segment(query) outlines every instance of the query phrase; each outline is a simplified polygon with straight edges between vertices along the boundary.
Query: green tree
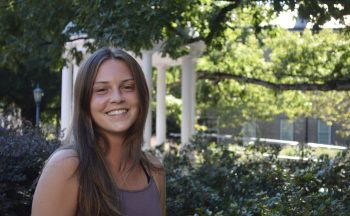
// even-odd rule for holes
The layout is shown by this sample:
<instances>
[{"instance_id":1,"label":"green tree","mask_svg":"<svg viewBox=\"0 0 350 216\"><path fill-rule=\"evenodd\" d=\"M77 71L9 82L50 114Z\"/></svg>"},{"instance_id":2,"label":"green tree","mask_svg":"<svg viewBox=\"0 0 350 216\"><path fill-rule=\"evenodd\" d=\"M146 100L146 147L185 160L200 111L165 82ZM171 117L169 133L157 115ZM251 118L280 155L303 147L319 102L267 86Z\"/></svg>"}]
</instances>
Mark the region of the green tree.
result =
<instances>
[{"instance_id":1,"label":"green tree","mask_svg":"<svg viewBox=\"0 0 350 216\"><path fill-rule=\"evenodd\" d=\"M345 129L344 134L349 135L348 119L350 103L348 99L349 71L350 55L349 42L349 36L328 30L324 30L315 35L307 30L300 32L293 32L281 29L274 29L274 31L264 30L257 36L251 31L243 43L237 43L241 34L235 30L230 30L226 33L225 46L220 50L211 50L200 59L198 66L199 82L198 101L205 101L200 106L202 110L211 112L219 110L222 123L236 124L246 120L271 118L277 114L285 113L291 118L302 116L319 116L329 123L340 122ZM204 99L208 97L212 99L209 103Z\"/></svg>"},{"instance_id":2,"label":"green tree","mask_svg":"<svg viewBox=\"0 0 350 216\"><path fill-rule=\"evenodd\" d=\"M73 12L70 8L70 1L54 1L46 2L32 0L28 1L0 1L0 97L4 108L11 104L15 104L21 108L23 116L28 119L34 121L35 107L33 96L33 90L38 83L45 92L41 105L46 114L51 115L59 113L60 90L60 71L64 63L61 56L64 49L65 42L70 38L62 32L72 16Z\"/></svg>"},{"instance_id":3,"label":"green tree","mask_svg":"<svg viewBox=\"0 0 350 216\"><path fill-rule=\"evenodd\" d=\"M139 53L143 49L147 49L162 41L162 52L177 57L188 52L187 44L198 41L204 41L207 46L207 52L217 49L224 49L227 43L226 36L228 30L238 31L237 43L244 43L252 31L260 41L263 30L271 30L275 28L270 24L270 20L283 10L296 9L302 17L307 18L315 23L313 30L317 31L319 26L331 18L336 18L343 23L350 10L348 0L327 1L321 0L306 1L302 0L270 1L266 0L256 1L170 0L116 1L78 1L56 0L45 2L34 0L25 1L15 0L1 0L0 5L0 56L1 88L0 93L2 104L14 103L21 108L25 117L33 120L34 108L31 95L36 83L40 83L45 91L43 110L59 110L60 71L65 62L62 58L65 43L72 40L72 35L88 39L85 45L91 50L103 45L112 45ZM347 82L342 78L334 77L327 82ZM247 74L241 73L239 77L248 78L254 78L254 74ZM73 54L78 57L79 53L72 50ZM313 84L313 89L322 88ZM220 74L209 75L220 78ZM336 86L328 89L340 89ZM339 65L340 70L346 65ZM281 83L272 83L278 85Z\"/></svg>"}]
</instances>

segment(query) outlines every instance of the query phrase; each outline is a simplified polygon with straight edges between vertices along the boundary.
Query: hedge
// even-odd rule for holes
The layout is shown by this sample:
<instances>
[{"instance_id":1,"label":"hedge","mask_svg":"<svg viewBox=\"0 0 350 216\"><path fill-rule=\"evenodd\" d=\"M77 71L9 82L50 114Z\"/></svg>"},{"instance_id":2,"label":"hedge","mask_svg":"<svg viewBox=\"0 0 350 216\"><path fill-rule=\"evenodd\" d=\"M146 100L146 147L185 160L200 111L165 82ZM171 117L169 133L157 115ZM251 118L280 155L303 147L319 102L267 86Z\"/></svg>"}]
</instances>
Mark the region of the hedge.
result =
<instances>
[{"instance_id":1,"label":"hedge","mask_svg":"<svg viewBox=\"0 0 350 216\"><path fill-rule=\"evenodd\" d=\"M5 216L25 216L30 215L32 198L37 179L45 161L49 156L59 145L59 140L46 140L45 135L40 129L32 127L30 124L22 123L14 126L9 124L1 118L2 127L0 129L0 215Z\"/></svg>"},{"instance_id":2,"label":"hedge","mask_svg":"<svg viewBox=\"0 0 350 216\"><path fill-rule=\"evenodd\" d=\"M197 139L185 147L185 151L179 152L176 146L171 147L164 155L164 161L167 172L167 215L271 215L312 216L332 215L343 216L350 215L350 170L349 151L345 151L339 154L333 159L324 154L316 160L283 160L277 159L279 148L263 146L248 148L243 152L232 151L229 145L201 139ZM268 153L269 157L264 157L261 151Z\"/></svg>"},{"instance_id":3,"label":"hedge","mask_svg":"<svg viewBox=\"0 0 350 216\"><path fill-rule=\"evenodd\" d=\"M178 144L160 146L156 151L163 159L167 174L167 215L266 215L270 216L285 215L302 216L321 215L350 215L350 173L349 152L345 151L331 159L326 154L315 160L302 161L276 159L280 149L262 145L240 150L231 149L228 143L218 143L203 139L195 139L179 152ZM0 215L9 216L15 216L30 215L32 196L38 176L46 159L59 145L59 140L47 140L45 134L38 129L22 124L17 127L9 127L2 124L0 130ZM264 157L261 152L269 153L270 157Z\"/></svg>"}]
</instances>

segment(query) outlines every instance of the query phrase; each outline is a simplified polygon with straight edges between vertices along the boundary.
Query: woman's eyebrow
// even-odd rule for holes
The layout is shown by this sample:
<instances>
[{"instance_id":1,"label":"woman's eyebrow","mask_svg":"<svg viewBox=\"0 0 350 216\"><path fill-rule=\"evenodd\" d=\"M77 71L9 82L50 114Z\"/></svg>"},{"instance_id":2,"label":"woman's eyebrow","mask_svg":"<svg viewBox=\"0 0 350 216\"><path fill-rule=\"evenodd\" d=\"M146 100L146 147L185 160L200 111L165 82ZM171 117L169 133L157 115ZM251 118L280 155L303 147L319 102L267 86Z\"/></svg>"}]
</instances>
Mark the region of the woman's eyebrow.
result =
<instances>
[{"instance_id":1,"label":"woman's eyebrow","mask_svg":"<svg viewBox=\"0 0 350 216\"><path fill-rule=\"evenodd\" d=\"M94 84L107 84L110 82L108 81L95 81ZM134 81L134 78L129 78L124 80L120 81L123 83L130 81Z\"/></svg>"},{"instance_id":2,"label":"woman's eyebrow","mask_svg":"<svg viewBox=\"0 0 350 216\"><path fill-rule=\"evenodd\" d=\"M108 83L108 81L95 81L94 84L104 84Z\"/></svg>"},{"instance_id":3,"label":"woman's eyebrow","mask_svg":"<svg viewBox=\"0 0 350 216\"><path fill-rule=\"evenodd\" d=\"M130 81L134 81L134 78L128 78L130 79L126 79L122 81L124 83Z\"/></svg>"}]
</instances>

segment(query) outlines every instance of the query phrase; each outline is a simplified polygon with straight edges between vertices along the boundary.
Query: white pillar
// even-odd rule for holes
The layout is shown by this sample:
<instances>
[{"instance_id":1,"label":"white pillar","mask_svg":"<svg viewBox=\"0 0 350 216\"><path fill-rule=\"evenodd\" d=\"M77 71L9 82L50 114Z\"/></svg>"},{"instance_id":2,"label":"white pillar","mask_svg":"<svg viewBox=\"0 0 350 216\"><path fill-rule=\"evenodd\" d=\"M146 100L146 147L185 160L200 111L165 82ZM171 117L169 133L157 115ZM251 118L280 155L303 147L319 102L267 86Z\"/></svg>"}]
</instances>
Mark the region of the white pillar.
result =
<instances>
[{"instance_id":1,"label":"white pillar","mask_svg":"<svg viewBox=\"0 0 350 216\"><path fill-rule=\"evenodd\" d=\"M166 94L166 66L162 65L162 66L157 67L158 72L157 79L157 90L156 111L156 144L159 145L165 143L166 139L166 104L165 100Z\"/></svg>"},{"instance_id":2,"label":"white pillar","mask_svg":"<svg viewBox=\"0 0 350 216\"><path fill-rule=\"evenodd\" d=\"M72 95L74 95L74 88L77 75L79 70L79 66L77 65L75 61L74 62L73 64L72 62L72 72L73 76L72 83ZM72 97L72 106L71 104L72 110L74 110L74 101Z\"/></svg>"},{"instance_id":3,"label":"white pillar","mask_svg":"<svg viewBox=\"0 0 350 216\"><path fill-rule=\"evenodd\" d=\"M203 41L199 41L201 42L197 42L190 45L190 54L188 55L192 56L191 72L191 85L190 83L191 89L190 93L191 95L191 114L190 133L191 135L195 134L196 114L196 76L197 78L196 71L196 67L197 59L202 53L205 47L205 45Z\"/></svg>"},{"instance_id":4,"label":"white pillar","mask_svg":"<svg viewBox=\"0 0 350 216\"><path fill-rule=\"evenodd\" d=\"M73 88L74 90L75 81L79 70L79 66L74 62L73 66L72 64L73 70L72 68L73 74L73 82L72 80L73 84Z\"/></svg>"},{"instance_id":5,"label":"white pillar","mask_svg":"<svg viewBox=\"0 0 350 216\"><path fill-rule=\"evenodd\" d=\"M191 103L191 87L192 81L191 83L192 63L192 56L188 55L189 56L184 56L182 59L182 64L181 85L182 107L181 129L181 142L182 146L186 144L190 141L191 135Z\"/></svg>"},{"instance_id":6,"label":"white pillar","mask_svg":"<svg viewBox=\"0 0 350 216\"><path fill-rule=\"evenodd\" d=\"M191 101L191 135L194 135L195 133L196 115L196 74L195 67L196 63L194 60L191 65Z\"/></svg>"},{"instance_id":7,"label":"white pillar","mask_svg":"<svg viewBox=\"0 0 350 216\"><path fill-rule=\"evenodd\" d=\"M72 91L73 84L72 86L73 76L72 65L71 63L67 63L67 65L63 67L62 72L62 79L61 100L61 130L63 134L62 134L63 139L67 134L67 130L69 126L72 114L72 95L73 89Z\"/></svg>"},{"instance_id":8,"label":"white pillar","mask_svg":"<svg viewBox=\"0 0 350 216\"><path fill-rule=\"evenodd\" d=\"M151 103L152 99L151 95L152 89L152 51L143 51L142 53L143 69L149 90L150 96L150 100L148 113L145 126L144 135L144 139L145 143L144 147L145 149L149 149L150 148L150 144L152 132L152 118Z\"/></svg>"}]
</instances>

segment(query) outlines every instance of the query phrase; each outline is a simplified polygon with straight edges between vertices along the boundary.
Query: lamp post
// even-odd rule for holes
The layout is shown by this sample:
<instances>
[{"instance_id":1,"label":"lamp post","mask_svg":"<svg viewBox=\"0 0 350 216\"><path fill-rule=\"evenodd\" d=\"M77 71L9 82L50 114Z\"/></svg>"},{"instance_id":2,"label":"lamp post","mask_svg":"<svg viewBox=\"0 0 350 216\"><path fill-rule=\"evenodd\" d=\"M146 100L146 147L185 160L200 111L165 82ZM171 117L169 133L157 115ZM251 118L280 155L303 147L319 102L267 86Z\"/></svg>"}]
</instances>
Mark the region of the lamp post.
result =
<instances>
[{"instance_id":1,"label":"lamp post","mask_svg":"<svg viewBox=\"0 0 350 216\"><path fill-rule=\"evenodd\" d=\"M38 83L37 86L33 91L34 99L36 106L36 121L35 126L39 126L40 118L40 103L42 99L43 93L42 89L38 86L40 85Z\"/></svg>"}]
</instances>

